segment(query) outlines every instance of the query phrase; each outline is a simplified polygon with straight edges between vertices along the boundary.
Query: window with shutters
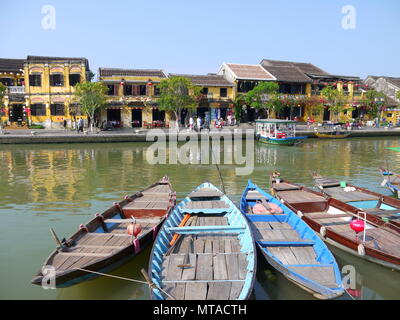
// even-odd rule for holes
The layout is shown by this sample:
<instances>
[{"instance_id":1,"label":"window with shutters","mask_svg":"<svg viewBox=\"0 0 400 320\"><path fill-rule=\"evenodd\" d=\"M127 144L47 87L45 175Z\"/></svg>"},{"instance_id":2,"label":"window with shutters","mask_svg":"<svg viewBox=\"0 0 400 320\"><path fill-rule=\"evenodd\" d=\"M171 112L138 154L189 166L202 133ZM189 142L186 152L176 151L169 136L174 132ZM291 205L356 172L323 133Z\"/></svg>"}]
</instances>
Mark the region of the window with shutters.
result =
<instances>
[{"instance_id":1,"label":"window with shutters","mask_svg":"<svg viewBox=\"0 0 400 320\"><path fill-rule=\"evenodd\" d=\"M50 108L52 117L53 116L63 116L64 114L64 104L51 104Z\"/></svg>"},{"instance_id":2,"label":"window with shutters","mask_svg":"<svg viewBox=\"0 0 400 320\"><path fill-rule=\"evenodd\" d=\"M44 104L31 104L30 108L32 117L33 116L45 116L46 114L46 108Z\"/></svg>"}]
</instances>

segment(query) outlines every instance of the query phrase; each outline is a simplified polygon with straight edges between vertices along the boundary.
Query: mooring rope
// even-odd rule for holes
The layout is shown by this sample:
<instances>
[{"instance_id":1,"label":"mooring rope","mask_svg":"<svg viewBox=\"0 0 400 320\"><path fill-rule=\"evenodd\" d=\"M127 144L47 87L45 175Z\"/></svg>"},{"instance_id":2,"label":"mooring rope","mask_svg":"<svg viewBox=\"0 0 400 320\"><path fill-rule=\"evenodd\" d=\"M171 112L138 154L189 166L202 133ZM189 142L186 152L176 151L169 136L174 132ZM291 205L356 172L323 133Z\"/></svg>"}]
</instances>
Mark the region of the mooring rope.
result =
<instances>
[{"instance_id":1,"label":"mooring rope","mask_svg":"<svg viewBox=\"0 0 400 320\"><path fill-rule=\"evenodd\" d=\"M165 295L174 300L176 299L166 292L161 288L157 286L153 283L149 284L148 282L124 277L116 276L104 273L93 271L81 268L76 268L74 269L90 273L97 274L103 276L114 278L127 281L139 283L148 285L149 287L153 286L157 289L164 293Z\"/></svg>"}]
</instances>

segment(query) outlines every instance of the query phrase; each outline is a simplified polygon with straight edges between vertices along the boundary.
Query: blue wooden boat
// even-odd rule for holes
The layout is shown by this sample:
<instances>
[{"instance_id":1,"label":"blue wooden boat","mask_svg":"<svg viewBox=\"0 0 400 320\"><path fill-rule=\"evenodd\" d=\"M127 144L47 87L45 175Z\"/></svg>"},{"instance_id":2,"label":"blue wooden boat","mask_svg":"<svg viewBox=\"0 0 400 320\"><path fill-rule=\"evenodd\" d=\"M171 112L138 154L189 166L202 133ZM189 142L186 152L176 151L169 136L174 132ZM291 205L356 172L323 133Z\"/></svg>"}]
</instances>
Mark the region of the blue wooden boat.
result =
<instances>
[{"instance_id":1,"label":"blue wooden boat","mask_svg":"<svg viewBox=\"0 0 400 320\"><path fill-rule=\"evenodd\" d=\"M251 225L258 249L263 255L268 263L290 280L319 299L331 299L342 295L344 291L338 266L332 254L325 244L307 224L291 210L269 194L258 187L249 180L247 186L242 195L240 206L243 213L245 213ZM268 203L278 205L282 210L282 214L253 214L252 210L256 203L264 204L269 207Z\"/></svg>"},{"instance_id":2,"label":"blue wooden boat","mask_svg":"<svg viewBox=\"0 0 400 320\"><path fill-rule=\"evenodd\" d=\"M150 257L149 268L149 278L154 285L150 289L152 299L159 300L169 299L182 300L241 300L248 299L252 291L256 270L256 253L254 239L248 222L245 217L230 199L213 185L207 182L200 185L179 203L169 215L156 238Z\"/></svg>"}]
</instances>

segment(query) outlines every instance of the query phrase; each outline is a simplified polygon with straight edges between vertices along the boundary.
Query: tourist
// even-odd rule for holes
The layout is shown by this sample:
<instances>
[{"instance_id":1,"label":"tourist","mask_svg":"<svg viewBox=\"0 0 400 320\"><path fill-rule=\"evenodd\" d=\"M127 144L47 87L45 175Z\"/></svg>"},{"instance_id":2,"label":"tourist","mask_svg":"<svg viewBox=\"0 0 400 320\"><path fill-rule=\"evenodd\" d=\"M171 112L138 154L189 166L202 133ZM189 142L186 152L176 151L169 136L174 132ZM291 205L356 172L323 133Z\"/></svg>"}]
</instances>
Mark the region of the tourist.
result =
<instances>
[{"instance_id":1,"label":"tourist","mask_svg":"<svg viewBox=\"0 0 400 320\"><path fill-rule=\"evenodd\" d=\"M200 116L197 118L197 127L198 131L202 132L201 131L202 120Z\"/></svg>"},{"instance_id":2,"label":"tourist","mask_svg":"<svg viewBox=\"0 0 400 320\"><path fill-rule=\"evenodd\" d=\"M192 116L190 116L189 121L189 127L192 132L194 125L194 120Z\"/></svg>"}]
</instances>

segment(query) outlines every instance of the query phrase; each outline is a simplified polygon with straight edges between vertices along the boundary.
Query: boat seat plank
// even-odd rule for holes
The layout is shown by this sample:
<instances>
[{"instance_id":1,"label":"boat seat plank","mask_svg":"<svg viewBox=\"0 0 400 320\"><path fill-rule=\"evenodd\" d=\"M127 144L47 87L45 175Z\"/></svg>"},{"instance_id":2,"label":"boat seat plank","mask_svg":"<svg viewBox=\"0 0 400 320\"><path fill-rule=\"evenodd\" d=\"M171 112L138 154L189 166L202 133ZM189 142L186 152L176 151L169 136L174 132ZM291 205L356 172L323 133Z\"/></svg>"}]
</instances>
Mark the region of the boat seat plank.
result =
<instances>
[{"instance_id":1,"label":"boat seat plank","mask_svg":"<svg viewBox=\"0 0 400 320\"><path fill-rule=\"evenodd\" d=\"M313 219L331 219L347 217L352 217L352 215L348 214L331 214L327 213L317 214L306 213L305 215Z\"/></svg>"},{"instance_id":2,"label":"boat seat plank","mask_svg":"<svg viewBox=\"0 0 400 320\"><path fill-rule=\"evenodd\" d=\"M207 288L208 286L206 282L188 282L187 284L186 282L185 295L185 300L206 300L207 294Z\"/></svg>"},{"instance_id":3,"label":"boat seat plank","mask_svg":"<svg viewBox=\"0 0 400 320\"><path fill-rule=\"evenodd\" d=\"M309 192L301 190L298 190L294 191L283 191L277 192L278 197L284 199L286 202L291 203L296 203L317 202L322 202L326 201L325 197Z\"/></svg>"},{"instance_id":4,"label":"boat seat plank","mask_svg":"<svg viewBox=\"0 0 400 320\"><path fill-rule=\"evenodd\" d=\"M232 252L231 241L230 239L225 239L224 242L224 252L226 253L230 253Z\"/></svg>"},{"instance_id":5,"label":"boat seat plank","mask_svg":"<svg viewBox=\"0 0 400 320\"><path fill-rule=\"evenodd\" d=\"M246 200L259 200L267 198L264 196L266 195L264 195L257 191L248 191L247 195L246 196Z\"/></svg>"},{"instance_id":6,"label":"boat seat plank","mask_svg":"<svg viewBox=\"0 0 400 320\"><path fill-rule=\"evenodd\" d=\"M231 287L232 283L227 281L228 282L217 282L219 283L213 282L208 284L209 287L207 295L207 300L228 300L230 296Z\"/></svg>"},{"instance_id":7,"label":"boat seat plank","mask_svg":"<svg viewBox=\"0 0 400 320\"><path fill-rule=\"evenodd\" d=\"M78 256L97 257L105 257L110 255L112 253L98 253L80 252L59 252L58 254L62 256L62 255L73 256Z\"/></svg>"},{"instance_id":8,"label":"boat seat plank","mask_svg":"<svg viewBox=\"0 0 400 320\"><path fill-rule=\"evenodd\" d=\"M345 192L343 188L339 187L332 187L334 188L329 188L323 189L324 192L333 198L343 202L361 201L365 201L378 200L381 198L378 196L369 194L358 191L359 190Z\"/></svg>"},{"instance_id":9,"label":"boat seat plank","mask_svg":"<svg viewBox=\"0 0 400 320\"><path fill-rule=\"evenodd\" d=\"M277 191L285 191L300 190L300 187L289 183L282 182L280 183L275 183L273 184L273 188Z\"/></svg>"},{"instance_id":10,"label":"boat seat plank","mask_svg":"<svg viewBox=\"0 0 400 320\"><path fill-rule=\"evenodd\" d=\"M225 201L219 200L216 200L212 201L192 201L186 204L183 208L183 210L188 209L205 209L224 208L229 208L229 206Z\"/></svg>"},{"instance_id":11,"label":"boat seat plank","mask_svg":"<svg viewBox=\"0 0 400 320\"><path fill-rule=\"evenodd\" d=\"M208 188L202 188L200 189L192 192L187 196L190 198L217 198L223 196L223 193L218 191L214 189Z\"/></svg>"}]
</instances>

